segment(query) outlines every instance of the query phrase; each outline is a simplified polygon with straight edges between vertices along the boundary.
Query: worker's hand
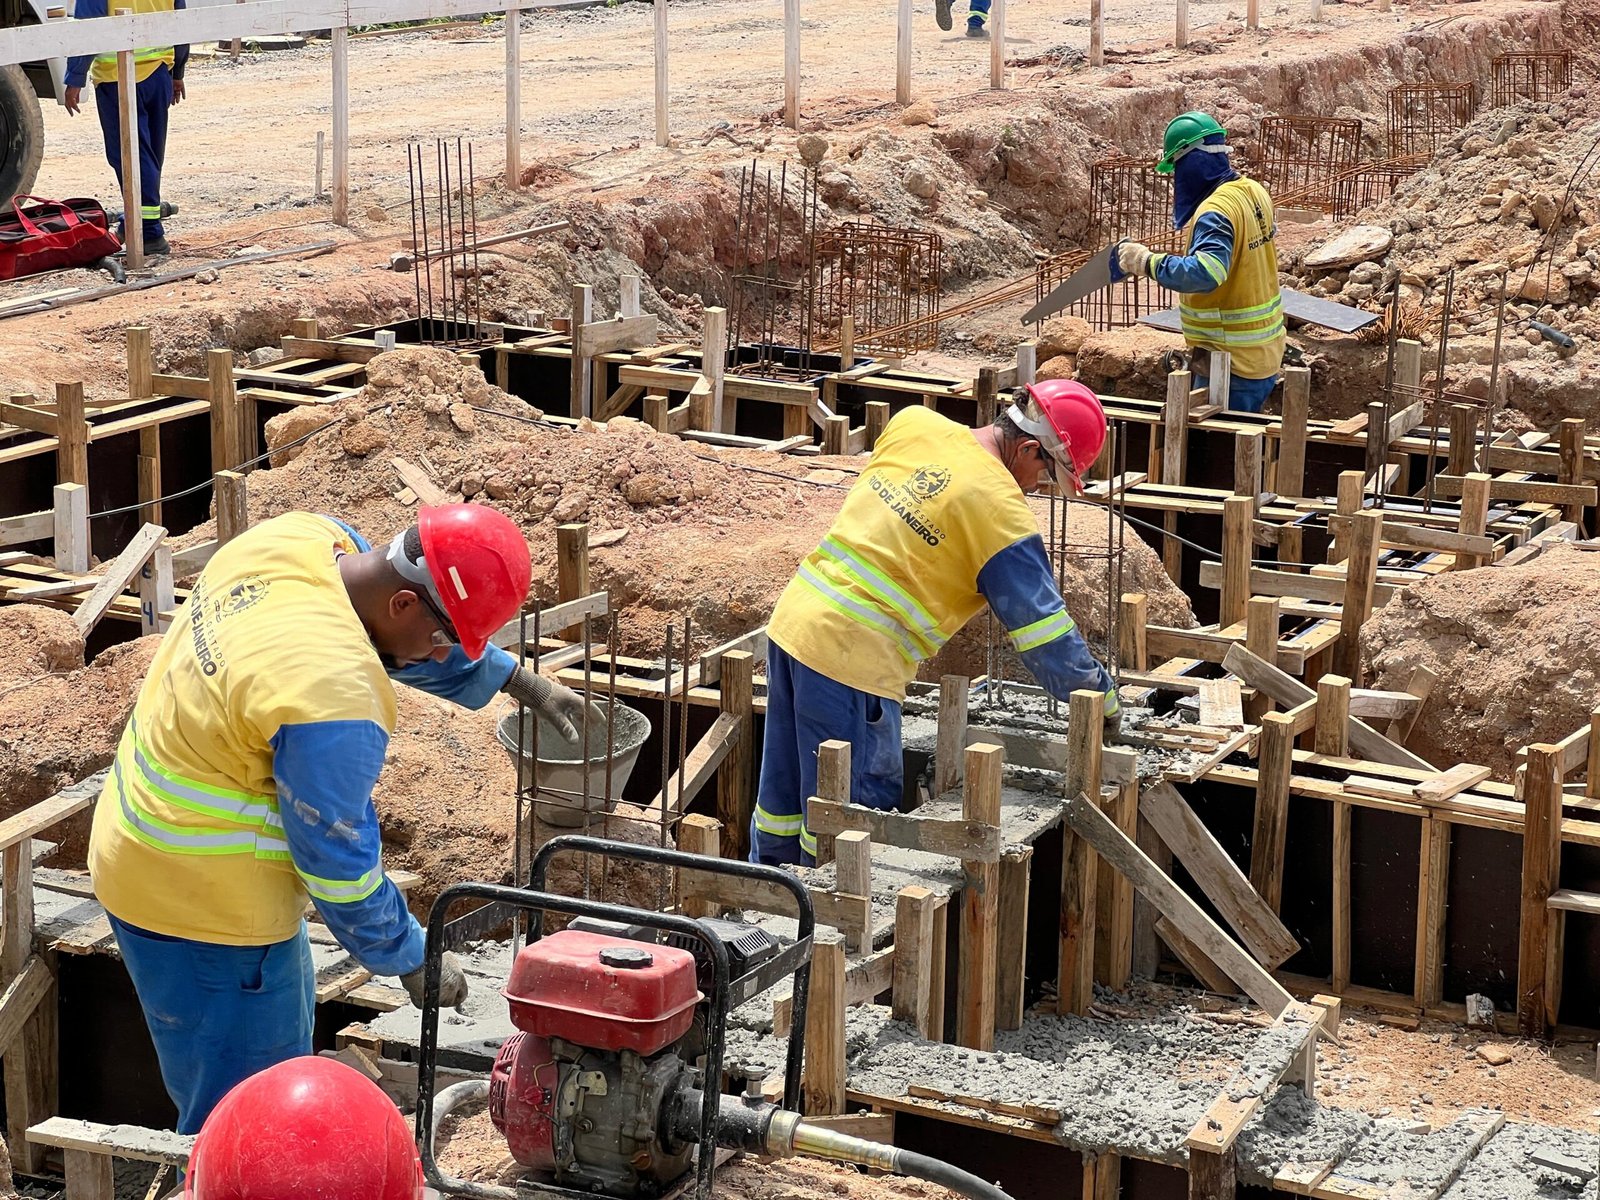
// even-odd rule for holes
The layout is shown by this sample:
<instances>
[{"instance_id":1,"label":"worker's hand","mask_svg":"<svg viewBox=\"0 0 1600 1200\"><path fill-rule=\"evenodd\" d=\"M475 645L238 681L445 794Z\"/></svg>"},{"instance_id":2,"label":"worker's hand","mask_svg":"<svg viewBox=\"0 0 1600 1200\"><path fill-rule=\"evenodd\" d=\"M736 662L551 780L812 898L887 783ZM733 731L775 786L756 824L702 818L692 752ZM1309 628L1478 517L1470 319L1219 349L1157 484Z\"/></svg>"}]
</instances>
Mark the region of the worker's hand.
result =
<instances>
[{"instance_id":1,"label":"worker's hand","mask_svg":"<svg viewBox=\"0 0 1600 1200\"><path fill-rule=\"evenodd\" d=\"M455 954L447 951L442 956L440 977L439 1004L440 1008L455 1008L464 1003L469 991L466 977ZM420 967L414 971L401 977L401 981L413 1005L420 1009L424 999L424 968Z\"/></svg>"},{"instance_id":2,"label":"worker's hand","mask_svg":"<svg viewBox=\"0 0 1600 1200\"><path fill-rule=\"evenodd\" d=\"M1132 241L1124 241L1115 246L1116 265L1125 277L1145 276L1153 253L1146 245Z\"/></svg>"},{"instance_id":3,"label":"worker's hand","mask_svg":"<svg viewBox=\"0 0 1600 1200\"><path fill-rule=\"evenodd\" d=\"M64 107L69 114L76 115L82 110L80 106L81 100L82 88L69 86L64 89L63 98Z\"/></svg>"},{"instance_id":4,"label":"worker's hand","mask_svg":"<svg viewBox=\"0 0 1600 1200\"><path fill-rule=\"evenodd\" d=\"M172 82L173 91L172 100L173 106L182 101L186 96L185 82L181 79L174 79Z\"/></svg>"},{"instance_id":5,"label":"worker's hand","mask_svg":"<svg viewBox=\"0 0 1600 1200\"><path fill-rule=\"evenodd\" d=\"M1109 744L1114 744L1121 741L1122 727L1122 710L1119 706L1116 712L1104 718L1102 743Z\"/></svg>"},{"instance_id":6,"label":"worker's hand","mask_svg":"<svg viewBox=\"0 0 1600 1200\"><path fill-rule=\"evenodd\" d=\"M550 721L567 741L574 744L578 743L584 720L585 702L579 694L519 665L502 689L505 693L527 705ZM597 708L589 707L590 729L603 729L605 717Z\"/></svg>"}]
</instances>

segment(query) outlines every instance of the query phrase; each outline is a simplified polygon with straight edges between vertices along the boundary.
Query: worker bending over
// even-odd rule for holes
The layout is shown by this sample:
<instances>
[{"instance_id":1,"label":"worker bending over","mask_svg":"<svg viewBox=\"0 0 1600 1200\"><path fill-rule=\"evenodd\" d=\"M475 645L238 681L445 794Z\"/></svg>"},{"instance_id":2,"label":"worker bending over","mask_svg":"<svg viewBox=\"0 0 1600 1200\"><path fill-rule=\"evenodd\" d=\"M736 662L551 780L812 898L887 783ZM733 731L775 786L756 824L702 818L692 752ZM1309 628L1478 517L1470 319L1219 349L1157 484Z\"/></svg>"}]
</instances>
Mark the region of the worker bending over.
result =
<instances>
[{"instance_id":1,"label":"worker bending over","mask_svg":"<svg viewBox=\"0 0 1600 1200\"><path fill-rule=\"evenodd\" d=\"M501 690L534 707L574 742L584 703L576 694L531 672L487 640L519 612L530 583L530 551L511 520L484 505L458 504L420 510L417 524L377 550L334 518L295 512L263 522L222 546L204 569L154 657L95 811L88 858L96 896L104 905L147 1021L181 1133L194 1133L227 1089L261 1068L312 1051L314 977L303 913L308 897L341 945L375 976L398 976L415 1004L422 998L424 933L381 866L381 831L372 798L397 718L391 677L469 708L481 708ZM458 1005L467 981L451 955L444 956L440 1004Z\"/></svg>"},{"instance_id":2,"label":"worker bending over","mask_svg":"<svg viewBox=\"0 0 1600 1200\"><path fill-rule=\"evenodd\" d=\"M188 44L138 49L134 56L135 94L132 101L136 111L141 194L140 198L144 252L153 255L169 254L162 217L161 180L166 147L169 109L185 97L184 71L189 54ZM108 161L121 187L122 173L117 54L70 57L64 80L64 105L70 115L80 112L81 91L87 79L95 83L95 100ZM136 13L166 12L185 9L185 0L117 0L117 8L130 8ZM109 15L108 0L76 0L74 15L78 20ZM118 234L125 237L125 222L136 215L125 212Z\"/></svg>"},{"instance_id":3,"label":"worker bending over","mask_svg":"<svg viewBox=\"0 0 1600 1200\"><path fill-rule=\"evenodd\" d=\"M1179 308L1184 338L1194 354L1191 369L1199 386L1207 384L1210 351L1226 351L1232 357L1228 408L1259 413L1276 383L1285 348L1285 326L1278 280L1273 203L1262 185L1239 174L1229 163L1225 130L1208 114L1190 111L1169 122L1157 171L1173 175L1173 227L1180 230L1189 226L1188 249L1185 255L1158 254L1138 242L1122 241L1111 249L1112 280L1143 275L1180 294Z\"/></svg>"},{"instance_id":4,"label":"worker bending over","mask_svg":"<svg viewBox=\"0 0 1600 1200\"><path fill-rule=\"evenodd\" d=\"M806 824L806 803L816 792L818 746L831 738L851 743L851 800L880 810L896 807L902 796L901 702L916 670L988 603L1038 683L1060 700L1079 688L1106 692L1105 719L1119 724L1118 700L1111 676L1092 656L1064 605L1032 511L1024 499L1047 474L1062 492L1081 493L1081 475L1097 459L1107 434L1104 413L1093 392L1072 380L1031 385L992 425L975 431L917 405L892 417L824 541L803 562L778 602L768 627L768 702L751 859L772 864L814 862L816 843Z\"/></svg>"}]
</instances>

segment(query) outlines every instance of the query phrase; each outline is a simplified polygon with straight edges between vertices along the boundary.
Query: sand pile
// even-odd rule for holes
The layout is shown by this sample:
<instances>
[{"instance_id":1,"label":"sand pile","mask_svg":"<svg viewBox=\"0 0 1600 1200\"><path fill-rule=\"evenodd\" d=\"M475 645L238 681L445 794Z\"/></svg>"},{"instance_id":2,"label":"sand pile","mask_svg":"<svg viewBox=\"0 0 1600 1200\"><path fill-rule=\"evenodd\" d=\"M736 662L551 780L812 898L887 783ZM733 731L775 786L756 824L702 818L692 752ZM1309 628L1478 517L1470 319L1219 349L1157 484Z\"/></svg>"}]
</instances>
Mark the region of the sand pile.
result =
<instances>
[{"instance_id":1,"label":"sand pile","mask_svg":"<svg viewBox=\"0 0 1600 1200\"><path fill-rule=\"evenodd\" d=\"M1600 609L1600 554L1558 547L1522 565L1445 574L1414 585L1377 614L1362 630L1363 654L1371 669L1372 687L1402 689L1416 665L1429 666L1440 678L1408 742L1412 749L1442 767L1468 761L1493 768L1500 779L1508 779L1515 750L1531 743L1558 740L1586 723L1600 695L1600 628L1594 616Z\"/></svg>"},{"instance_id":2,"label":"sand pile","mask_svg":"<svg viewBox=\"0 0 1600 1200\"><path fill-rule=\"evenodd\" d=\"M36 605L11 605L0 609L0 798L0 817L8 817L108 766L160 639L148 637L107 649L85 667L83 639L67 612ZM90 816L86 811L43 835L61 846L58 865L83 866Z\"/></svg>"}]
</instances>

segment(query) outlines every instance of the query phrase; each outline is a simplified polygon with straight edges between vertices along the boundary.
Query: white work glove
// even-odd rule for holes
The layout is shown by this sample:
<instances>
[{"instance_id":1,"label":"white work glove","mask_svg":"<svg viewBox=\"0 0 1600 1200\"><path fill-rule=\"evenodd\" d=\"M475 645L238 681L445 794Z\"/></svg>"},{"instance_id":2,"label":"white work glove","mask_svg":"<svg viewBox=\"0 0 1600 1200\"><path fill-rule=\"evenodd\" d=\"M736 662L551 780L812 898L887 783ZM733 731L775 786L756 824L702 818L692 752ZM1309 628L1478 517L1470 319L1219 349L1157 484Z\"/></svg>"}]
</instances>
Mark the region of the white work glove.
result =
<instances>
[{"instance_id":1,"label":"white work glove","mask_svg":"<svg viewBox=\"0 0 1600 1200\"><path fill-rule=\"evenodd\" d=\"M1146 245L1132 241L1124 241L1116 247L1117 266L1124 275L1130 277L1145 277L1153 253Z\"/></svg>"},{"instance_id":2,"label":"white work glove","mask_svg":"<svg viewBox=\"0 0 1600 1200\"><path fill-rule=\"evenodd\" d=\"M467 980L456 955L447 951L442 956L440 977L439 1004L440 1008L455 1008L464 1003L469 991ZM401 977L401 981L413 1005L421 1009L424 997L424 966Z\"/></svg>"},{"instance_id":3,"label":"white work glove","mask_svg":"<svg viewBox=\"0 0 1600 1200\"><path fill-rule=\"evenodd\" d=\"M548 719L568 742L574 744L578 743L584 718L585 702L579 694L519 665L502 689L504 693L525 704ZM605 719L598 709L591 706L589 716L592 728L602 728Z\"/></svg>"}]
</instances>

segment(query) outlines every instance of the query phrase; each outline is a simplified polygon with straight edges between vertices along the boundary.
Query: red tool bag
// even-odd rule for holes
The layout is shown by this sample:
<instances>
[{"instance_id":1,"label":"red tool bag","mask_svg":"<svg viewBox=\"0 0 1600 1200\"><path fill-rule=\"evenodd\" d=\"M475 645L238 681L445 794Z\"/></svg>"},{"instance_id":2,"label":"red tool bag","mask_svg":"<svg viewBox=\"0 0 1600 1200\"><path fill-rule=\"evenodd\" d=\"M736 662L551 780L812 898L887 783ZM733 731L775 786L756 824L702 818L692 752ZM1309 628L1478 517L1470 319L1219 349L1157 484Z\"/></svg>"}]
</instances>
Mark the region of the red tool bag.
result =
<instances>
[{"instance_id":1,"label":"red tool bag","mask_svg":"<svg viewBox=\"0 0 1600 1200\"><path fill-rule=\"evenodd\" d=\"M92 265L100 259L118 253L123 246L110 230L107 212L98 201L88 198L75 198L59 201L24 195L14 197L7 211L0 211L0 279L11 279L57 269Z\"/></svg>"}]
</instances>

